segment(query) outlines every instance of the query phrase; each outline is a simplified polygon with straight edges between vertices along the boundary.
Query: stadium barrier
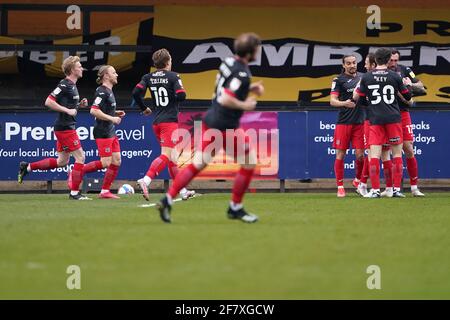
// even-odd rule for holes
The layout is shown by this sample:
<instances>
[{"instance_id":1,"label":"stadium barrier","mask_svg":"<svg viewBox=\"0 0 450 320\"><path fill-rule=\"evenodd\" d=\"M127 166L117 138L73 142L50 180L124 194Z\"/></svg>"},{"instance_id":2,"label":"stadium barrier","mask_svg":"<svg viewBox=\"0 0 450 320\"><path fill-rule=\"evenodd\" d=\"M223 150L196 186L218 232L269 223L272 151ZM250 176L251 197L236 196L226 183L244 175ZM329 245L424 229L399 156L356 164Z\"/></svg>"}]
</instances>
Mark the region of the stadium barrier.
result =
<instances>
[{"instance_id":1,"label":"stadium barrier","mask_svg":"<svg viewBox=\"0 0 450 320\"><path fill-rule=\"evenodd\" d=\"M279 188L284 189L285 180L333 179L334 151L332 145L336 113L331 111L312 111L280 112L270 111L268 112L249 112L243 119L243 128L259 131L265 130L266 134L258 146L260 161L272 170L269 175L264 175L261 170L264 166L258 167L256 180L278 180L282 182ZM2 169L0 173L0 181L15 181L17 177L17 168L20 161L35 161L43 158L56 156L54 135L52 129L55 114L46 112L36 113L25 113L5 112L0 114L0 161ZM420 110L412 112L412 125L415 135L415 150L419 165L419 176L423 179L450 179L450 168L445 163L449 156L450 135L448 135L448 124L450 120L450 111L441 110L429 111ZM128 112L123 122L117 128L117 134L120 140L122 152L122 164L117 180L133 180L144 175L151 161L159 155L160 149L151 128L151 118L144 117L136 112ZM86 112L79 112L77 126L82 145L86 153L86 162L98 159L97 150L92 133L94 119ZM236 165L231 163L215 163L203 175L204 179L227 181L232 177ZM25 180L40 181L55 181L66 180L68 168L64 167L48 171L32 172ZM202 112L181 112L179 125L189 131L195 121L201 118ZM352 178L354 174L354 157L350 151L345 162L345 178ZM169 176L166 169L156 178L167 182ZM102 172L89 174L89 178L102 177ZM180 162L186 162L186 156L180 158Z\"/></svg>"}]
</instances>

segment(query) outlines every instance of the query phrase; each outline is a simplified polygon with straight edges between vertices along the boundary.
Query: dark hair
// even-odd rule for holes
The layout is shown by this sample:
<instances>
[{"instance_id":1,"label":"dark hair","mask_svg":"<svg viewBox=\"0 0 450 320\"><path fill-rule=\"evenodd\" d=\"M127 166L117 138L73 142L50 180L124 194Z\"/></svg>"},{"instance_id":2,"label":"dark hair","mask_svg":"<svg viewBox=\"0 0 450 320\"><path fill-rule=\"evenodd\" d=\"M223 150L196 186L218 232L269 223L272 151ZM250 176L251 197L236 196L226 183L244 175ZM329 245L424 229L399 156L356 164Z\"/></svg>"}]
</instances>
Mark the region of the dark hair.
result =
<instances>
[{"instance_id":1,"label":"dark hair","mask_svg":"<svg viewBox=\"0 0 450 320\"><path fill-rule=\"evenodd\" d=\"M391 57L391 50L387 48L380 48L376 50L375 55L375 60L378 66L379 65L386 65L389 61Z\"/></svg>"},{"instance_id":2,"label":"dark hair","mask_svg":"<svg viewBox=\"0 0 450 320\"><path fill-rule=\"evenodd\" d=\"M344 55L342 59L342 63L345 64L345 59L349 57L355 57L353 58L357 59L355 55L353 54L347 54L349 55ZM344 73L345 71L344 67L343 69L342 67L341 73Z\"/></svg>"},{"instance_id":3,"label":"dark hair","mask_svg":"<svg viewBox=\"0 0 450 320\"><path fill-rule=\"evenodd\" d=\"M347 54L349 55L344 55L342 59L342 63L345 64L345 59L349 57L354 57L355 58L357 57L353 54Z\"/></svg>"},{"instance_id":4,"label":"dark hair","mask_svg":"<svg viewBox=\"0 0 450 320\"><path fill-rule=\"evenodd\" d=\"M152 58L154 65L157 69L161 69L166 67L171 58L170 54L168 50L163 48L164 49L157 50L157 51L153 53Z\"/></svg>"},{"instance_id":5,"label":"dark hair","mask_svg":"<svg viewBox=\"0 0 450 320\"><path fill-rule=\"evenodd\" d=\"M394 49L392 50L391 51L391 55L398 54L400 59L400 52L398 50Z\"/></svg>"},{"instance_id":6,"label":"dark hair","mask_svg":"<svg viewBox=\"0 0 450 320\"><path fill-rule=\"evenodd\" d=\"M375 54L373 52L369 52L366 57L367 58L369 59L369 63L370 65L374 64L377 65L376 61L375 60Z\"/></svg>"},{"instance_id":7,"label":"dark hair","mask_svg":"<svg viewBox=\"0 0 450 320\"><path fill-rule=\"evenodd\" d=\"M259 36L257 34L253 33L243 33L236 38L234 42L234 48L235 54L242 58L243 58L250 54L252 57L255 52L256 52L257 48L261 45L261 41Z\"/></svg>"}]
</instances>

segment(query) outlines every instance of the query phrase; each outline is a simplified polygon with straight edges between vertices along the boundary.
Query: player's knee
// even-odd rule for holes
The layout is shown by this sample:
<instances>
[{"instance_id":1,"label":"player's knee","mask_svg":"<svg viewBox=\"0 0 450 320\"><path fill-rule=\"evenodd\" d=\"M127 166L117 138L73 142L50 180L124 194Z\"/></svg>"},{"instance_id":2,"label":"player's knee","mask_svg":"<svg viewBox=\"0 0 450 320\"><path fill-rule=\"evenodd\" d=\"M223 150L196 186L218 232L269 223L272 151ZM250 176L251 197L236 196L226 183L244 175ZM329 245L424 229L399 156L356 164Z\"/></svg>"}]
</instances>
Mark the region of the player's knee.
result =
<instances>
[{"instance_id":1,"label":"player's knee","mask_svg":"<svg viewBox=\"0 0 450 320\"><path fill-rule=\"evenodd\" d=\"M101 158L101 160L103 168L106 168L110 166L112 162L112 161L111 157L103 157L105 158Z\"/></svg>"},{"instance_id":2,"label":"player's knee","mask_svg":"<svg viewBox=\"0 0 450 320\"><path fill-rule=\"evenodd\" d=\"M410 158L414 157L414 153L412 143L405 143L403 147L404 152L406 157L409 158Z\"/></svg>"},{"instance_id":3,"label":"player's knee","mask_svg":"<svg viewBox=\"0 0 450 320\"><path fill-rule=\"evenodd\" d=\"M65 159L67 158L59 158L58 157L57 162L58 167L63 167L68 165L69 163L69 158Z\"/></svg>"},{"instance_id":4,"label":"player's knee","mask_svg":"<svg viewBox=\"0 0 450 320\"><path fill-rule=\"evenodd\" d=\"M336 159L341 160L343 160L345 157L345 152L344 150L336 149Z\"/></svg>"},{"instance_id":5,"label":"player's knee","mask_svg":"<svg viewBox=\"0 0 450 320\"><path fill-rule=\"evenodd\" d=\"M121 164L121 158L113 158L111 163L116 166L120 166Z\"/></svg>"}]
</instances>

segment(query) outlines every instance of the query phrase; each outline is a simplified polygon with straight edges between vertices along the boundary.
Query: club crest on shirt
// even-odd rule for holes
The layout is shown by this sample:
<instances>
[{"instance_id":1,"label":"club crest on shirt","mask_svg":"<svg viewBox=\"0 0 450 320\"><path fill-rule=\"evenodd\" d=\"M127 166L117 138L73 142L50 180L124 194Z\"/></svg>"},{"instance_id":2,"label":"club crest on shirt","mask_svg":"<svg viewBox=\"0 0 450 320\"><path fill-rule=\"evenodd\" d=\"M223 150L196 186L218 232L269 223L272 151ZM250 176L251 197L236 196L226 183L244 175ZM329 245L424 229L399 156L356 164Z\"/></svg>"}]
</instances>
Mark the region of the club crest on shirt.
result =
<instances>
[{"instance_id":1,"label":"club crest on shirt","mask_svg":"<svg viewBox=\"0 0 450 320\"><path fill-rule=\"evenodd\" d=\"M62 91L58 86L57 89L56 87L52 93L54 93L52 94L56 96L57 95Z\"/></svg>"},{"instance_id":2,"label":"club crest on shirt","mask_svg":"<svg viewBox=\"0 0 450 320\"><path fill-rule=\"evenodd\" d=\"M333 81L331 86L331 90L334 90L336 86L336 82L334 81Z\"/></svg>"},{"instance_id":3,"label":"club crest on shirt","mask_svg":"<svg viewBox=\"0 0 450 320\"><path fill-rule=\"evenodd\" d=\"M236 91L240 88L241 84L241 81L237 78L233 78L231 82L230 83L230 88L232 91Z\"/></svg>"},{"instance_id":4,"label":"club crest on shirt","mask_svg":"<svg viewBox=\"0 0 450 320\"><path fill-rule=\"evenodd\" d=\"M97 97L94 102L94 105L99 105L101 103L102 99L101 97Z\"/></svg>"}]
</instances>

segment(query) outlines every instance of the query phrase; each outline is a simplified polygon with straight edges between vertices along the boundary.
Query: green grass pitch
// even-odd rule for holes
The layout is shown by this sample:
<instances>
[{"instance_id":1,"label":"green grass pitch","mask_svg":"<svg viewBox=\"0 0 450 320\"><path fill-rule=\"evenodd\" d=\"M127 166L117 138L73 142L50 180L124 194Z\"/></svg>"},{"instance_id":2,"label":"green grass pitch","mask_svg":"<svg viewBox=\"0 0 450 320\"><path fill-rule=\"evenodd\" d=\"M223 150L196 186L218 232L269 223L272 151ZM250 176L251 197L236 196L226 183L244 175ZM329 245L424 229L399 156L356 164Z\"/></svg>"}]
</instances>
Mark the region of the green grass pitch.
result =
<instances>
[{"instance_id":1,"label":"green grass pitch","mask_svg":"<svg viewBox=\"0 0 450 320\"><path fill-rule=\"evenodd\" d=\"M247 195L245 201L248 210L259 215L260 221L252 225L226 219L225 213L229 198L229 194L209 194L173 205L173 224L163 224L154 208L140 208L145 202L140 195L126 196L119 200L99 200L76 202L67 200L67 195L0 195L0 299L320 299L450 299L450 196L443 193L429 193L426 198L386 199L362 199L353 194L344 199L337 199L334 194L311 194L299 193L277 194L257 193ZM66 286L67 275L66 270L69 265L78 265L81 269L81 290L68 290ZM368 290L366 283L368 276L366 270L369 265L379 265L381 272L381 289ZM155 201L161 196L151 195Z\"/></svg>"}]
</instances>

